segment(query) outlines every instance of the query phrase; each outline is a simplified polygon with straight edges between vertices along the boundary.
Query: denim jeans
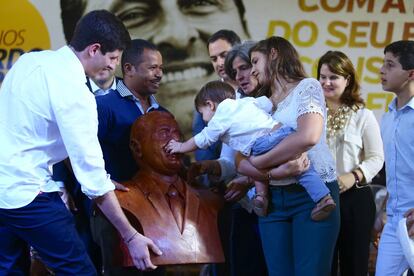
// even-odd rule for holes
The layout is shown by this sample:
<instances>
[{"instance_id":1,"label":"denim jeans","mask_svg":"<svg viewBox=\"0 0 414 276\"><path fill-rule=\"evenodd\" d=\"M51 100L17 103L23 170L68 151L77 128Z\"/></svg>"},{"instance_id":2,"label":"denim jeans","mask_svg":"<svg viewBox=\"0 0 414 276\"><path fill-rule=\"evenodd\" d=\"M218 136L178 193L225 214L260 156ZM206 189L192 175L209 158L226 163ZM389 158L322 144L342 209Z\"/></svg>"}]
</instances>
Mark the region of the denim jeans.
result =
<instances>
[{"instance_id":1,"label":"denim jeans","mask_svg":"<svg viewBox=\"0 0 414 276\"><path fill-rule=\"evenodd\" d=\"M268 272L270 276L300 275L313 276L325 276L330 275L331 267L335 244L338 236L340 224L339 201L339 188L337 182L335 181L326 184L330 191L333 198L337 204L337 206L327 219L317 222L312 220L310 216L314 203L301 185L295 184L284 186L270 186L270 197L269 212L268 216L259 218L259 225Z\"/></svg>"},{"instance_id":2,"label":"denim jeans","mask_svg":"<svg viewBox=\"0 0 414 276\"><path fill-rule=\"evenodd\" d=\"M14 209L0 209L0 275L7 275L21 253L28 244L32 246L39 254L43 262L49 267L58 275L96 275L96 271L75 228L73 217L67 209L57 192L50 193L41 193L29 204L23 207Z\"/></svg>"}]
</instances>

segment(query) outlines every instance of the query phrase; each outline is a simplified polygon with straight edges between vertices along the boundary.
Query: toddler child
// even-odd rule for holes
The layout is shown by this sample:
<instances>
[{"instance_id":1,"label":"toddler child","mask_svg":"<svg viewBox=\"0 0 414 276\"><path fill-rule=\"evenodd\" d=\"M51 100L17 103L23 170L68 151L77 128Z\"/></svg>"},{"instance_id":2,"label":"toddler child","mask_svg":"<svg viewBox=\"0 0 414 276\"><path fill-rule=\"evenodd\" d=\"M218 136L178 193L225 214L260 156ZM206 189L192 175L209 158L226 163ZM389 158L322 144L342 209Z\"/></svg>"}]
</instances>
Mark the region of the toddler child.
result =
<instances>
[{"instance_id":1,"label":"toddler child","mask_svg":"<svg viewBox=\"0 0 414 276\"><path fill-rule=\"evenodd\" d=\"M201 132L183 143L172 140L165 146L168 153L185 153L193 151L199 148L205 148L219 140L235 150L246 156L262 154L270 150L295 130L274 121L270 114L273 109L273 104L270 99L264 96L256 98L248 97L236 100L233 88L229 85L220 81L211 81L201 88L195 99L196 110L201 113L203 118L208 124ZM303 186L317 205L312 211L311 216L313 220L324 220L336 206L334 201L330 194L329 190L311 164L310 169L298 176L298 183ZM253 203L253 209L258 216L265 216L267 212L268 198L268 183L254 180L256 193Z\"/></svg>"}]
</instances>

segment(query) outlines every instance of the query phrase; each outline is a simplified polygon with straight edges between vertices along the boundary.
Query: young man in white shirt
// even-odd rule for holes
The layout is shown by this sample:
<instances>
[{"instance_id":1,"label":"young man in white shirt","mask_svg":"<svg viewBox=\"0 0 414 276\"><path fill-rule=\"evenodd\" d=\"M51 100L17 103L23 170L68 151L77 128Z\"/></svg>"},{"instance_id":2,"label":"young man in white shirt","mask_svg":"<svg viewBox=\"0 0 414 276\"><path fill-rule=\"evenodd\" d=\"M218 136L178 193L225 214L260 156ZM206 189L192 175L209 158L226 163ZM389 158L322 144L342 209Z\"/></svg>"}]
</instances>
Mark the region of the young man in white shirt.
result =
<instances>
[{"instance_id":1,"label":"young man in white shirt","mask_svg":"<svg viewBox=\"0 0 414 276\"><path fill-rule=\"evenodd\" d=\"M95 99L85 85L85 75L94 76L106 68L112 68L117 64L123 50L130 41L130 37L122 23L111 13L101 10L89 13L79 21L70 44L56 51L45 51L23 55L8 73L0 89L0 142L2 148L0 158L0 274L20 273L15 262L29 244L35 248L44 262L57 274L74 275L95 275L96 272L75 230L72 218L59 196L59 186L52 179L52 165L68 157L74 172L82 187L82 191L95 201L102 211L120 233L131 253L134 263L138 269L146 270L155 268L149 257L149 248L156 254L162 254L152 241L141 235L132 227L124 215L114 194L114 186L104 168L102 153L97 137L97 115Z\"/></svg>"}]
</instances>

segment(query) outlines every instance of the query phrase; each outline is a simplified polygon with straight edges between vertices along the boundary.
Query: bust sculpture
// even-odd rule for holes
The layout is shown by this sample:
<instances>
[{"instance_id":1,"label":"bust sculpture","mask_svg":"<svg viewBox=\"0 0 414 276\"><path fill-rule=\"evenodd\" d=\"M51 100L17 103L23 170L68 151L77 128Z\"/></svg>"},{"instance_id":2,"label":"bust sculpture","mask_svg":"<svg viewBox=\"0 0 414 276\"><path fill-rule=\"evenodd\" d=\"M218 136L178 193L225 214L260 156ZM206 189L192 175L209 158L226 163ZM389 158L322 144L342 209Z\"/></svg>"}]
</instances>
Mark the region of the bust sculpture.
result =
<instances>
[{"instance_id":1,"label":"bust sculpture","mask_svg":"<svg viewBox=\"0 0 414 276\"><path fill-rule=\"evenodd\" d=\"M224 262L224 258L217 226L217 212L222 203L219 196L207 189L197 189L187 184L185 178L179 173L184 171L180 154L168 154L164 149L165 145L172 139L180 139L180 132L177 123L171 113L159 111L152 111L138 118L131 128L130 147L140 171L130 180L121 184L129 188L128 192L117 191L116 194L123 209L131 223L138 231L154 241L163 252L161 256L152 256L151 261L156 265ZM122 266L133 266L126 246L121 240L119 244L120 252L117 262L121 262Z\"/></svg>"}]
</instances>

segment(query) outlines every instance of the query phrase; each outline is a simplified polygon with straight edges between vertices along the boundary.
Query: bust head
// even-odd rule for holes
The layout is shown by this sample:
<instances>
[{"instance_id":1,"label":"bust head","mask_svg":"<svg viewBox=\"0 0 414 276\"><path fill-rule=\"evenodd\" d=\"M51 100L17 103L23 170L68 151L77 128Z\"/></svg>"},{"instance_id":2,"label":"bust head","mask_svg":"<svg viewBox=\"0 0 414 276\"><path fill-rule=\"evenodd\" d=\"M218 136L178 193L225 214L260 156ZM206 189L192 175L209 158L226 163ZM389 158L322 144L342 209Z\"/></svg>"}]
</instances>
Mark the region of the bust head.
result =
<instances>
[{"instance_id":1,"label":"bust head","mask_svg":"<svg viewBox=\"0 0 414 276\"><path fill-rule=\"evenodd\" d=\"M172 139L179 140L181 135L178 125L174 117L170 113L163 111L152 111L138 118L133 125L131 129L130 142L130 148L140 170L149 170L164 175L170 175L177 174L180 170L182 165L181 160L181 155L177 154L168 154L164 149L165 145Z\"/></svg>"},{"instance_id":2,"label":"bust head","mask_svg":"<svg viewBox=\"0 0 414 276\"><path fill-rule=\"evenodd\" d=\"M161 111L153 111L143 115L136 120L131 128L130 147L133 155L139 167L139 172L130 180L122 183L130 189L127 193L120 191L116 193L121 206L134 228L152 239L161 249L164 255L151 257L152 261L155 265L200 263L212 263L223 262L224 258L221 247L217 226L217 211L223 203L221 198L207 189L203 190L191 187L178 175L182 168L181 156L169 154L164 150L165 145L172 139L180 139L180 132L176 120L169 112ZM117 250L116 262L123 266L132 266L133 264L127 248L124 243L119 242L120 250ZM181 196L169 194L169 188L172 183Z\"/></svg>"}]
</instances>

